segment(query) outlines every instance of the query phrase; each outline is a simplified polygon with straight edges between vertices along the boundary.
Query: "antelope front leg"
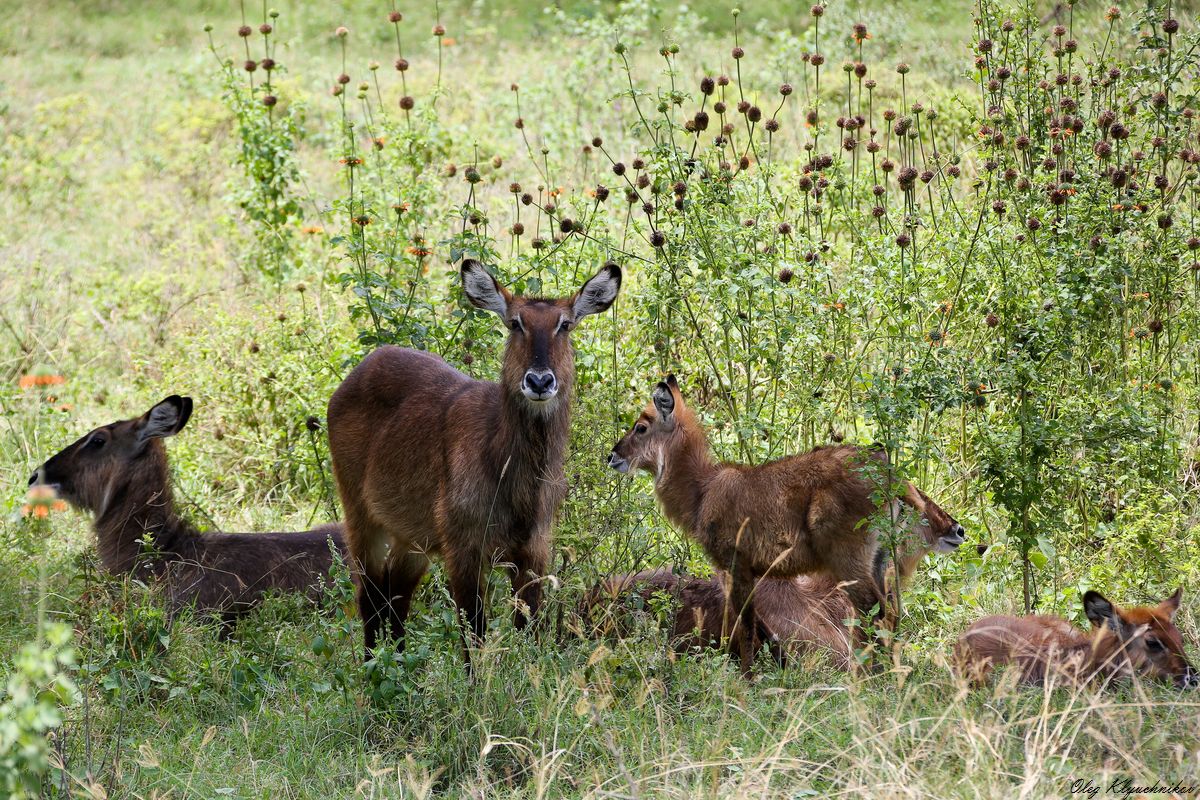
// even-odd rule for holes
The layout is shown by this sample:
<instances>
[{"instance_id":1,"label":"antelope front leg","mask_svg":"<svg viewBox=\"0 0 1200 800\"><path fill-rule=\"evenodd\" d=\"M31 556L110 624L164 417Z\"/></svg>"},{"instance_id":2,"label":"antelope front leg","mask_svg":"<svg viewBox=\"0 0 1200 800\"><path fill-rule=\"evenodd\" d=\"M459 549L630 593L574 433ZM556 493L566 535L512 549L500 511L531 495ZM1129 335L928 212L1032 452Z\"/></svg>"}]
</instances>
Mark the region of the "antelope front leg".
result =
<instances>
[{"instance_id":1,"label":"antelope front leg","mask_svg":"<svg viewBox=\"0 0 1200 800\"><path fill-rule=\"evenodd\" d=\"M753 664L756 654L756 635L758 627L753 601L754 577L750 570L739 563L735 563L732 578L730 597L731 610L736 614L736 624L731 644L735 643L740 669L743 677L749 678L753 672Z\"/></svg>"},{"instance_id":2,"label":"antelope front leg","mask_svg":"<svg viewBox=\"0 0 1200 800\"><path fill-rule=\"evenodd\" d=\"M532 535L526 543L511 554L510 577L514 596L520 601L514 611L514 626L519 630L538 621L542 595L541 580L546 573L549 560L549 549L548 538L543 531Z\"/></svg>"},{"instance_id":3,"label":"antelope front leg","mask_svg":"<svg viewBox=\"0 0 1200 800\"><path fill-rule=\"evenodd\" d=\"M463 656L469 672L471 668L470 649L472 645L478 646L483 644L486 631L486 619L483 596L484 574L482 568L482 559L477 551L460 554L446 564L451 594L460 615L464 616L463 643Z\"/></svg>"}]
</instances>

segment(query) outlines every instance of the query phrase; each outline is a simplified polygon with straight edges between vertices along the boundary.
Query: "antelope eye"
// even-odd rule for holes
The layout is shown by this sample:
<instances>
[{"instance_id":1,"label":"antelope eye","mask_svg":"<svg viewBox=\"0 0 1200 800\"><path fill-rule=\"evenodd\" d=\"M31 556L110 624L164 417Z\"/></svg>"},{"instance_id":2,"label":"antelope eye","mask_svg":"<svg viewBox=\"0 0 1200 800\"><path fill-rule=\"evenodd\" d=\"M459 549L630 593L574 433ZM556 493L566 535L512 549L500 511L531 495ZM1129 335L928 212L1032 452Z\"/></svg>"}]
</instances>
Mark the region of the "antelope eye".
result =
<instances>
[{"instance_id":1,"label":"antelope eye","mask_svg":"<svg viewBox=\"0 0 1200 800\"><path fill-rule=\"evenodd\" d=\"M648 430L647 426L643 423L638 423L634 430L636 434L644 434Z\"/></svg>"},{"instance_id":2,"label":"antelope eye","mask_svg":"<svg viewBox=\"0 0 1200 800\"><path fill-rule=\"evenodd\" d=\"M509 322L509 326L512 331L521 331L521 324L518 318L514 318Z\"/></svg>"},{"instance_id":3,"label":"antelope eye","mask_svg":"<svg viewBox=\"0 0 1200 800\"><path fill-rule=\"evenodd\" d=\"M106 443L105 439L102 436L96 435L89 438L89 439L85 444L85 448L97 450L103 447Z\"/></svg>"},{"instance_id":4,"label":"antelope eye","mask_svg":"<svg viewBox=\"0 0 1200 800\"><path fill-rule=\"evenodd\" d=\"M1154 651L1156 652L1164 650L1165 648L1161 641L1155 638L1147 638L1145 643L1148 650Z\"/></svg>"},{"instance_id":5,"label":"antelope eye","mask_svg":"<svg viewBox=\"0 0 1200 800\"><path fill-rule=\"evenodd\" d=\"M572 330L575 324L572 321L564 319L560 324L559 329L560 332L568 332Z\"/></svg>"}]
</instances>

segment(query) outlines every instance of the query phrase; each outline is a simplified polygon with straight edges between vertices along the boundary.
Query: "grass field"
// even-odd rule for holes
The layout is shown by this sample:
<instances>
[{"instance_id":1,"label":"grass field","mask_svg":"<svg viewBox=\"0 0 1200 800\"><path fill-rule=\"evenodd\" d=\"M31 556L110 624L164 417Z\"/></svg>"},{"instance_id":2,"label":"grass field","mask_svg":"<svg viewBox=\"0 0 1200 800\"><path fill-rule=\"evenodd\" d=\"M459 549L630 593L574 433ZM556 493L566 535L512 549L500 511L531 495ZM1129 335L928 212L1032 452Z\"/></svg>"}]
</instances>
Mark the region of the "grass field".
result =
<instances>
[{"instance_id":1,"label":"grass field","mask_svg":"<svg viewBox=\"0 0 1200 800\"><path fill-rule=\"evenodd\" d=\"M991 354L982 312L1003 306L1007 283L954 277L971 258L989 275L1054 258L1082 263L1088 237L1015 251L1007 234L970 237L976 219L951 204L915 269L886 235L861 245L843 220L828 238L833 265L811 290L841 293L776 305L773 274L724 307L725 280L690 263L684 278L713 313L715 356L672 328L656 299L665 273L637 223L608 220L592 241L531 261L533 249L507 234L519 209L508 183L568 187L560 202L585 215L584 189L613 174L587 141L602 134L609 152L645 156L625 80L661 87L677 77L692 101L698 75L734 72L769 113L783 81L811 90L800 56L813 33L809 4L745 1L736 19L745 61L731 60L734 18L725 2L698 0L683 10L651 2L423 1L404 11L407 93L436 104L428 169L411 184L412 241L434 251L426 263L431 348L478 377L495 377L502 338L491 317L462 316L448 264L475 208L488 208L497 261L564 292L607 255L633 253L619 312L580 331L580 380L567 471L572 490L558 518L549 629L539 638L513 629L499 573L493 584L490 634L469 680L460 659L457 621L440 572L433 570L413 610L408 661L371 680L362 671L358 622L277 597L224 640L212 622L188 617L167 628L155 590L101 573L87 516L70 510L39 521L19 514L31 471L94 426L138 415L168 393L194 397L194 419L169 446L178 505L200 528L229 531L300 530L338 516L324 435L305 426L368 347L354 255L341 243L347 214L341 109L328 88L343 70L376 91L367 62L377 58L387 109L397 109L389 7L281 1L276 31L280 113L297 122L288 255L269 271L262 230L247 211L242 129L220 66L232 54L239 82L241 10L230 2L0 3L0 307L0 677L12 674L10 654L39 635L40 615L72 627L76 695L51 733L44 797L840 797L1035 798L1122 793L1113 783L1200 785L1200 699L1161 684L1019 689L1008 679L974 691L953 676L948 659L959 632L982 615L1023 610L1021 539L982 442L1009 420L997 401L988 425L958 406L924 399L888 418L864 364L880 373L939 359L959 385ZM725 654L677 656L652 620L619 644L571 636L570 614L585 587L605 573L669 564L700 572L709 565L661 516L648 478L629 480L603 469L605 456L668 368L700 396L719 456L767 458L825 442L833 429L853 441L896 440L909 474L968 528L968 545L923 564L909 591L894 647L881 647L874 670L851 677L814 660L744 682ZM1088 357L1045 376L1048 418L1096 419L1127 402L1145 421L1132 434L1090 431L1055 446L1032 517L1040 527L1031 557L1038 608L1083 622L1079 596L1090 585L1132 605L1185 588L1178 624L1190 644L1200 629L1190 597L1200 585L1194 465L1200 395L1198 293L1182 241L1196 230L1200 194L1179 189L1170 245L1153 209L1119 241L1131 267L1102 289L1124 300L1096 314L1112 330ZM941 110L942 147L961 153L966 176L984 175L972 68L975 6L965 0L831 2L821 21L831 76L810 100L836 104L855 21L868 25L878 104L930 103ZM805 159L803 113L788 108L772 154L788 187ZM738 320L788 320L767 354L738 342ZM1107 29L1100 6L1081 1L1072 36L1104 43ZM1179 53L1195 52L1196 7L1176 4ZM728 201L734 234L769 202L747 194ZM1030 273L1011 288L1043 320L1042 280ZM862 270L847 248L860 248L913 271ZM1172 102L1196 107L1197 77L1173 75ZM741 416L729 414L713 373L740 388ZM964 320L939 329L937 304L953 296ZM1167 335L1144 339L1135 313L1168 321ZM1168 247L1181 261L1160 287L1154 266ZM828 322L839 299L869 307L861 316ZM982 180L954 197L991 207ZM480 163L485 179L468 195L462 169ZM681 45L673 73L655 53L670 42ZM1192 117L1178 117L1172 135L1195 137ZM28 375L62 376L53 386L23 387ZM628 43L629 74L612 53L616 41ZM819 251L816 236L788 257ZM1131 76L1144 53L1122 56ZM1164 390L1132 396L1129 382ZM1147 311L1131 310L1145 283ZM1006 371L978 376L1002 387ZM912 66L898 84L894 64Z\"/></svg>"}]
</instances>

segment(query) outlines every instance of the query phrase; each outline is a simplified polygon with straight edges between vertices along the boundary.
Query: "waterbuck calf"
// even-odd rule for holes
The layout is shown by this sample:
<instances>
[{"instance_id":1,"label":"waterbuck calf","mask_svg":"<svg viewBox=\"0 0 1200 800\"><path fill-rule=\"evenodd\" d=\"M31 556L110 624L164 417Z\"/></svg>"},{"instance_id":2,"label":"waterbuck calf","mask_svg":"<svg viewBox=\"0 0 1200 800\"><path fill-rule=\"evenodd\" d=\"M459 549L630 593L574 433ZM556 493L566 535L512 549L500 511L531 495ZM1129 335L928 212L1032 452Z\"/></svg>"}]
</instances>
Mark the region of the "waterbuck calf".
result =
<instances>
[{"instance_id":1,"label":"waterbuck calf","mask_svg":"<svg viewBox=\"0 0 1200 800\"><path fill-rule=\"evenodd\" d=\"M812 652L825 653L834 667L848 670L854 665L852 637L846 623L869 609L857 609L839 581L827 575L806 574L790 578L763 578L754 587L754 606L760 628L759 635L777 643L790 659ZM717 647L731 632L724 627L730 617L727 574L721 572L706 580L661 569L613 576L597 584L584 596L580 615L601 633L613 622L620 625L619 610L634 594L647 603L656 595L666 595L675 605L670 637L677 650L686 651L701 647ZM963 542L960 534L948 528L939 533L927 519L919 518L902 531L895 544L896 567L892 567L882 545L877 552L876 579L890 595L899 591L894 582L898 573L901 590L921 561L931 552L949 552Z\"/></svg>"},{"instance_id":2,"label":"waterbuck calf","mask_svg":"<svg viewBox=\"0 0 1200 800\"><path fill-rule=\"evenodd\" d=\"M803 574L824 574L847 585L846 590L856 609L886 606L886 597L878 576L878 532L866 521L887 506L889 476L886 454L876 449L847 446L827 447L756 466L714 463L703 427L683 399L673 375L655 387L652 398L632 428L613 448L608 465L621 472L643 469L654 474L656 493L669 520L700 544L715 566L730 573L729 606L738 619L726 625L744 674L749 674L757 645L753 590L758 580L765 577L788 578ZM901 486L899 500L910 505L951 541L961 543L964 529L909 483Z\"/></svg>"},{"instance_id":3,"label":"waterbuck calf","mask_svg":"<svg viewBox=\"0 0 1200 800\"><path fill-rule=\"evenodd\" d=\"M92 513L101 563L108 572L164 582L171 612L187 606L219 616L227 626L262 601L268 591L304 593L315 600L320 597L332 563L331 540L338 552L344 552L341 527L333 523L302 533L264 533L242 534L202 533L178 515L173 500L168 460L163 438L180 433L192 412L192 399L172 394L141 416L98 427L45 462L32 476L29 485L48 485L73 506Z\"/></svg>"},{"instance_id":4,"label":"waterbuck calf","mask_svg":"<svg viewBox=\"0 0 1200 800\"><path fill-rule=\"evenodd\" d=\"M1061 617L1042 615L986 617L972 624L960 637L954 654L960 673L976 686L986 682L992 670L1011 664L1018 668L1021 683L1040 684L1053 674L1072 684L1134 675L1172 681L1180 688L1200 686L1200 675L1187 660L1181 633L1173 622L1181 603L1181 589L1154 607L1118 608L1097 591L1087 591L1083 598L1084 612L1094 628L1088 634Z\"/></svg>"},{"instance_id":5,"label":"waterbuck calf","mask_svg":"<svg viewBox=\"0 0 1200 800\"><path fill-rule=\"evenodd\" d=\"M508 564L513 589L525 608L517 607L516 624L520 627L537 614L549 551L549 528L567 489L563 471L574 377L574 356L569 333L585 317L608 309L620 291L621 271L614 263L603 266L572 298L546 299L513 296L476 261L464 260L460 272L466 296L477 307L495 312L509 330L499 383L472 379L429 353L389 346L373 351L348 375L330 399L328 414L329 439L336 479L345 512L346 533L353 566L361 578L358 597L368 657L384 631L403 647L406 620L414 590L435 554L444 560L451 594L474 639L481 642L486 628L482 586L494 561ZM468 637L464 635L464 656L470 666Z\"/></svg>"}]
</instances>

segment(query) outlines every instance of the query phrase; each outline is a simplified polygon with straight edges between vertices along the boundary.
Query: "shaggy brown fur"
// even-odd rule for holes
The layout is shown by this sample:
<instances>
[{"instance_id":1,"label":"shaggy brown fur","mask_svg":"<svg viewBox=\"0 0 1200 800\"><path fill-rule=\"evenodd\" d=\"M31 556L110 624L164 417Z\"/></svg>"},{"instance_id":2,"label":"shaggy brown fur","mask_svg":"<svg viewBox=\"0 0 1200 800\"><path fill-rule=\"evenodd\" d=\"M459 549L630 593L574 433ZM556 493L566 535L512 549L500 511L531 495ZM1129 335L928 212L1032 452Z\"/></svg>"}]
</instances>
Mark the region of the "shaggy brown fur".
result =
<instances>
[{"instance_id":1,"label":"shaggy brown fur","mask_svg":"<svg viewBox=\"0 0 1200 800\"><path fill-rule=\"evenodd\" d=\"M164 582L172 613L185 606L220 616L227 625L260 603L268 591L301 592L316 600L321 594L332 563L330 542L344 555L341 526L332 523L304 533L203 534L178 516L173 500L167 454L162 438L180 432L191 414L192 399L171 395L141 417L98 427L45 462L29 482L51 486L72 505L92 513L101 563L108 572Z\"/></svg>"},{"instance_id":2,"label":"shaggy brown fur","mask_svg":"<svg viewBox=\"0 0 1200 800\"><path fill-rule=\"evenodd\" d=\"M477 642L485 635L483 583L494 562L508 565L513 589L525 607L515 615L518 627L537 614L549 551L549 528L566 491L563 469L574 375L574 355L568 332L585 316L607 310L619 291L621 272L615 264L606 265L571 298L551 300L514 297L473 260L462 264L463 288L473 305L496 312L511 331L505 348L500 383L471 379L432 354L393 347L378 348L350 373L330 399L328 415L329 436L335 474L344 508L348 543L354 567L360 574L359 602L368 654L376 645L385 625L401 648L412 594L435 554L443 557L452 596ZM464 656L469 664L468 637L464 636Z\"/></svg>"},{"instance_id":3,"label":"shaggy brown fur","mask_svg":"<svg viewBox=\"0 0 1200 800\"><path fill-rule=\"evenodd\" d=\"M656 387L653 396L632 429L614 447L608 464L622 473L641 468L655 474L655 491L668 518L702 546L716 567L730 572L730 607L741 623L728 623L743 672L748 675L757 646L754 621L753 588L762 577L788 578L803 574L823 574L843 583L856 609L887 606L877 564L878 532L865 522L884 507L888 467L886 455L878 450L847 446L827 447L760 465L718 464L712 460L705 432L691 409L685 404L673 375ZM905 484L898 499L915 508L935 530L960 543L963 528L911 484Z\"/></svg>"},{"instance_id":4,"label":"shaggy brown fur","mask_svg":"<svg viewBox=\"0 0 1200 800\"><path fill-rule=\"evenodd\" d=\"M677 652L685 652L700 648L717 647L728 640L727 592L721 581L727 577L723 572L708 579L676 574L666 568L613 576L597 584L584 597L580 605L580 613L591 635L627 635L627 612L644 608L658 596L670 601L672 613L670 639ZM822 576L803 576L791 579L763 579L755 589L755 598L759 639L778 645L789 658L815 651L825 651L837 667L849 667L850 645L844 620L855 617L856 613L848 597L833 580Z\"/></svg>"},{"instance_id":5,"label":"shaggy brown fur","mask_svg":"<svg viewBox=\"0 0 1200 800\"><path fill-rule=\"evenodd\" d=\"M1181 688L1198 685L1200 677L1187 660L1182 637L1173 620L1181 604L1181 589L1155 607L1118 608L1097 592L1088 591L1083 598L1085 612L1094 629L1088 634L1059 617L1038 615L1023 616L991 616L975 622L961 635L956 647L956 662L962 674L976 685L986 682L992 669L1011 664L1019 668L1022 683L1041 684L1052 672L1071 684L1134 675L1172 681Z\"/></svg>"},{"instance_id":6,"label":"shaggy brown fur","mask_svg":"<svg viewBox=\"0 0 1200 800\"><path fill-rule=\"evenodd\" d=\"M803 575L788 579L764 578L754 588L754 601L761 636L778 642L789 657L801 657L810 652L823 652L835 668L848 669L853 665L853 642L845 621L855 619L860 612L836 580L826 575ZM727 617L727 575L720 573L708 579L678 575L662 569L613 576L592 588L581 602L580 613L597 634L620 633L621 615L613 609L628 605L631 596L638 596L644 604L657 594L667 595L676 605L671 639L678 650L720 646L730 632L721 628ZM933 551L945 552L961 542L939 536L930 525L919 522L896 544L899 570L891 569L881 549L877 559L889 579L889 594L895 591L894 576L898 573L902 588L923 558Z\"/></svg>"}]
</instances>

